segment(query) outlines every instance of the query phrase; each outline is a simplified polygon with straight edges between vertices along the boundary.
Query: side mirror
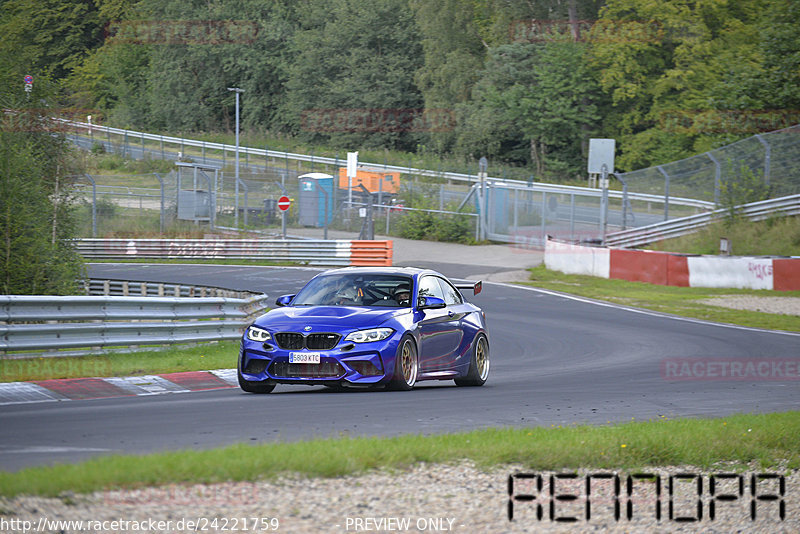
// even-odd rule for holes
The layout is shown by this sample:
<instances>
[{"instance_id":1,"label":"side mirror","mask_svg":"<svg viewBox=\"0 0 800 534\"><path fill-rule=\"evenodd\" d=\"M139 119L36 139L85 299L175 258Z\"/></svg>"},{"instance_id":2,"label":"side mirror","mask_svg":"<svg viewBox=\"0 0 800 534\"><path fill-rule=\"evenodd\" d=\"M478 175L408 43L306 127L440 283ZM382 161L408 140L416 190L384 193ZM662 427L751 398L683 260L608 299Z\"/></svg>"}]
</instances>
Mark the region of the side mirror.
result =
<instances>
[{"instance_id":1,"label":"side mirror","mask_svg":"<svg viewBox=\"0 0 800 534\"><path fill-rule=\"evenodd\" d=\"M428 296L429 297L419 297L418 304L418 309L422 310L429 309L440 309L446 307L444 300L440 298Z\"/></svg>"},{"instance_id":2,"label":"side mirror","mask_svg":"<svg viewBox=\"0 0 800 534\"><path fill-rule=\"evenodd\" d=\"M281 307L287 306L291 303L292 299L295 297L295 294L291 294L289 295L285 295L281 296L276 299L275 304L276 306Z\"/></svg>"}]
</instances>

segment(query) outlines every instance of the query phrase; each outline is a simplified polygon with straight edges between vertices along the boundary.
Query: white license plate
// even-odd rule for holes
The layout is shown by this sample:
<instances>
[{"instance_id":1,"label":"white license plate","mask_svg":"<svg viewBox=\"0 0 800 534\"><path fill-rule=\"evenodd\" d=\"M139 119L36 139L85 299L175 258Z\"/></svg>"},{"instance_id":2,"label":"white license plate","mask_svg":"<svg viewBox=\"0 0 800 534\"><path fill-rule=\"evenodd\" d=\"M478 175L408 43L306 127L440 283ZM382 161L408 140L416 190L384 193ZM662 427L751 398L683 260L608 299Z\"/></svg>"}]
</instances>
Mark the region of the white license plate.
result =
<instances>
[{"instance_id":1,"label":"white license plate","mask_svg":"<svg viewBox=\"0 0 800 534\"><path fill-rule=\"evenodd\" d=\"M321 363L320 362L321 353L317 352L290 352L289 357L289 363L317 364Z\"/></svg>"}]
</instances>

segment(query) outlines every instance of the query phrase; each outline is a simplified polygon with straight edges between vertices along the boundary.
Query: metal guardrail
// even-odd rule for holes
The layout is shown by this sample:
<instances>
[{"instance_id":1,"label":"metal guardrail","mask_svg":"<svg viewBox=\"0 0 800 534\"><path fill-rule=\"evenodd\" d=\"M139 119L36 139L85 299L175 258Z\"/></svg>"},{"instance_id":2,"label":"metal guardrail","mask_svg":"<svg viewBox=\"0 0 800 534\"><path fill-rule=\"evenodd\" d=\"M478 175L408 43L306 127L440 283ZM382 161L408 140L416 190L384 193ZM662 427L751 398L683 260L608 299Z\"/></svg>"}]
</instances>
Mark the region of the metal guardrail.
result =
<instances>
[{"instance_id":1,"label":"metal guardrail","mask_svg":"<svg viewBox=\"0 0 800 534\"><path fill-rule=\"evenodd\" d=\"M174 144L183 147L188 146L203 149L236 152L236 146L160 135L109 127L63 119L53 119L76 129L100 132L162 143ZM602 195L600 190L591 188L534 182L493 177L487 177L489 181L511 187L516 187L531 191L566 194L575 193L596 196ZM364 162L360 162L359 167L379 169L386 172L396 172L473 183L479 183L478 175L422 169L406 166L398 166ZM243 155L264 158L280 158L326 165L343 165L345 161L333 158L269 150L240 146L238 150ZM704 209L713 209L715 203L701 200L681 197L669 197L669 203ZM651 194L627 192L627 199L651 202L664 202L664 196ZM609 190L609 198L623 198L623 191Z\"/></svg>"},{"instance_id":2,"label":"metal guardrail","mask_svg":"<svg viewBox=\"0 0 800 534\"><path fill-rule=\"evenodd\" d=\"M96 352L106 348L237 339L252 317L267 306L268 295L262 294L248 299L214 298L136 297L104 296L17 296L0 295L0 351L7 354L23 351L56 351L79 348L89 352Z\"/></svg>"},{"instance_id":3,"label":"metal guardrail","mask_svg":"<svg viewBox=\"0 0 800 534\"><path fill-rule=\"evenodd\" d=\"M194 239L88 239L76 239L76 249L84 258L101 259L129 259L134 258L157 259L253 259L284 262L305 263L312 265L352 265L351 252L352 244L350 240L317 240L225 239L214 240ZM384 251L381 257L375 259L386 259Z\"/></svg>"},{"instance_id":4,"label":"metal guardrail","mask_svg":"<svg viewBox=\"0 0 800 534\"><path fill-rule=\"evenodd\" d=\"M608 234L605 242L605 246L624 247L635 247L695 232L711 223L721 219L730 213L729 209L722 208L706 213L679 218L638 228L620 231ZM754 221L763 220L773 215L800 215L800 195L792 195L784 197L755 202L738 206L734 209L738 215L744 216Z\"/></svg>"},{"instance_id":5,"label":"metal guardrail","mask_svg":"<svg viewBox=\"0 0 800 534\"><path fill-rule=\"evenodd\" d=\"M107 279L88 279L83 282L86 295L93 296L131 296L154 297L171 297L194 298L219 297L241 299L247 299L258 295L257 293L205 286L177 284L158 282L134 281Z\"/></svg>"}]
</instances>

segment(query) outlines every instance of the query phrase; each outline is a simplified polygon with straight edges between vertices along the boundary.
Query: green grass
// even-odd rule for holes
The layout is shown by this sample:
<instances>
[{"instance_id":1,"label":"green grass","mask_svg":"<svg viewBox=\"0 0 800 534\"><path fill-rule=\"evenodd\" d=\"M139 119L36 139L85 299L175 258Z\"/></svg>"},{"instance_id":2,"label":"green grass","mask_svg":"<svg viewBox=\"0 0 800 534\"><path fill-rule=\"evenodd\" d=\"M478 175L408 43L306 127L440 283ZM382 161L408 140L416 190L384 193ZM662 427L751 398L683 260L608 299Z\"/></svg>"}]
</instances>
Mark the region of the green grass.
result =
<instances>
[{"instance_id":1,"label":"green grass","mask_svg":"<svg viewBox=\"0 0 800 534\"><path fill-rule=\"evenodd\" d=\"M0 473L0 495L34 494L56 496L66 491L82 493L115 488L131 488L179 483L207 483L269 479L284 473L298 473L313 477L336 477L377 469L404 469L420 462L445 463L469 459L482 468L518 463L530 469L555 470L588 467L600 469L635 469L650 466L689 465L710 469L720 460L736 462L743 470L753 461L763 468L780 465L791 469L800 466L800 411L764 415L738 415L717 419L668 419L601 426L574 426L563 428L508 428L479 430L466 433L426 436L412 435L390 438L343 438L257 445L240 444L214 450L169 452L142 456L103 456L82 463L30 468L12 473Z\"/></svg>"},{"instance_id":2,"label":"green grass","mask_svg":"<svg viewBox=\"0 0 800 534\"><path fill-rule=\"evenodd\" d=\"M766 290L695 288L664 286L640 282L633 282L578 275L569 275L549 270L541 265L530 270L531 274L529 285L602 300L694 318L759 328L793 331L800 331L800 316L772 314L752 311L736 310L703 304L697 300L728 295L747 295L777 297L800 297L800 291L778 292Z\"/></svg>"},{"instance_id":3,"label":"green grass","mask_svg":"<svg viewBox=\"0 0 800 534\"><path fill-rule=\"evenodd\" d=\"M800 217L778 217L756 222L740 219L719 222L709 226L696 233L656 243L650 248L657 250L696 254L719 254L720 237L727 237L732 245L732 250L735 255L771 255L800 256Z\"/></svg>"},{"instance_id":4,"label":"green grass","mask_svg":"<svg viewBox=\"0 0 800 534\"><path fill-rule=\"evenodd\" d=\"M235 368L238 349L238 341L224 341L187 347L183 346L171 347L160 350L123 353L112 353L100 355L64 357L41 357L26 359L0 359L0 382L29 381L62 378L121 376L135 376L149 374L229 368Z\"/></svg>"}]
</instances>

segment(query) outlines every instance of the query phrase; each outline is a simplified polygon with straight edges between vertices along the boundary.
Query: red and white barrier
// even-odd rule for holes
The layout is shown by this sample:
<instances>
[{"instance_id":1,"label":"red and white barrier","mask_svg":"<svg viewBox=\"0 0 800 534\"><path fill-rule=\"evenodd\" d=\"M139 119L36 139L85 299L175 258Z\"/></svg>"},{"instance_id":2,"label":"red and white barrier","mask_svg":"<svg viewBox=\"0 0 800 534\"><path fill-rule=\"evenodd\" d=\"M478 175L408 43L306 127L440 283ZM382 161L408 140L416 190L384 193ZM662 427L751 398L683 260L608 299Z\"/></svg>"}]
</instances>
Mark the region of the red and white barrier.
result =
<instances>
[{"instance_id":1,"label":"red and white barrier","mask_svg":"<svg viewBox=\"0 0 800 534\"><path fill-rule=\"evenodd\" d=\"M597 247L587 247L547 239L545 255L545 265L550 269L570 274L590 275L609 279L610 257L609 249Z\"/></svg>"},{"instance_id":2,"label":"red and white barrier","mask_svg":"<svg viewBox=\"0 0 800 534\"><path fill-rule=\"evenodd\" d=\"M545 264L547 268L570 274L579 274L673 286L789 290L800 290L800 258L784 258L778 259L755 257L697 256L645 250L612 249L569 244L548 239L545 251Z\"/></svg>"}]
</instances>

